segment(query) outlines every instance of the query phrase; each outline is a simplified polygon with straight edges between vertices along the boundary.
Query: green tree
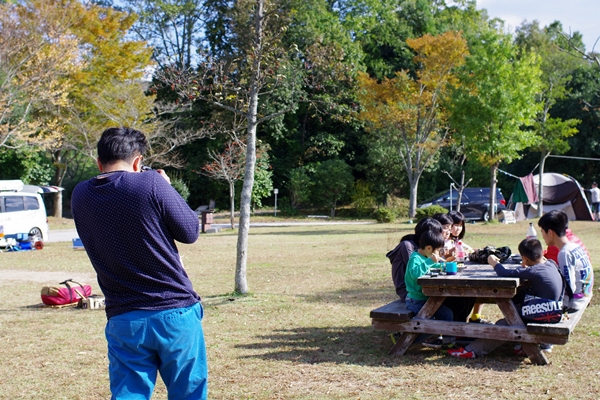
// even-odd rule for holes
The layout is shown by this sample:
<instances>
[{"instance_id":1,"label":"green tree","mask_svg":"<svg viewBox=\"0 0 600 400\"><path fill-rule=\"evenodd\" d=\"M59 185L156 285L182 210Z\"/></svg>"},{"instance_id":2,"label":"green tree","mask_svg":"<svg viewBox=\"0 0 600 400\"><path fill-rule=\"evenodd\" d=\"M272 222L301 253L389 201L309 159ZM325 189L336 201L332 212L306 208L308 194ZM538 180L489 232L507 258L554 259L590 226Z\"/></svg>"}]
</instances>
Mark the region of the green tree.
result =
<instances>
[{"instance_id":1,"label":"green tree","mask_svg":"<svg viewBox=\"0 0 600 400\"><path fill-rule=\"evenodd\" d=\"M531 148L540 152L539 171L541 177L544 173L546 160L551 153L562 154L569 150L567 139L578 132L576 126L582 121L575 119L564 120L552 117L550 111L557 101L565 98L567 94L566 85L571 78L572 72L582 61L559 49L564 38L557 33L562 31L562 27L559 22L555 22L548 27L541 29L537 21L530 23L523 23L516 31L516 44L528 51L535 51L541 58L541 79L542 87L537 100L541 107L536 119L534 127L538 135L537 143ZM540 200L538 207L538 217L543 216L543 204ZM538 198L543 199L543 185L538 186Z\"/></svg>"},{"instance_id":2,"label":"green tree","mask_svg":"<svg viewBox=\"0 0 600 400\"><path fill-rule=\"evenodd\" d=\"M541 90L539 58L531 53L523 53L520 57L510 36L494 30L490 29L481 33L478 40L473 42L470 48L471 53L459 75L461 85L454 88L449 106L451 113L450 121L459 139L464 142L467 156L478 161L490 169L490 205L496 204L496 177L499 164L503 161L509 162L520 157L520 151L532 145L537 138L534 130L522 128L533 124L540 107L536 102L536 96Z\"/></svg>"},{"instance_id":3,"label":"green tree","mask_svg":"<svg viewBox=\"0 0 600 400\"><path fill-rule=\"evenodd\" d=\"M132 28L132 32L141 40L147 43L153 50L153 58L161 68L174 64L188 68L192 66L196 49L203 35L202 7L204 2L197 0L123 0L118 2L120 8L126 10L129 14L138 16L139 18Z\"/></svg>"},{"instance_id":4,"label":"green tree","mask_svg":"<svg viewBox=\"0 0 600 400\"><path fill-rule=\"evenodd\" d=\"M290 171L286 186L290 196L291 206L295 209L309 201L312 187L312 181L305 166L301 166Z\"/></svg>"},{"instance_id":5,"label":"green tree","mask_svg":"<svg viewBox=\"0 0 600 400\"><path fill-rule=\"evenodd\" d=\"M33 184L48 185L52 177L53 169L51 162L45 156L44 152L37 147L29 146L24 146L16 149L3 149L0 153L0 180L20 179L27 184Z\"/></svg>"},{"instance_id":6,"label":"green tree","mask_svg":"<svg viewBox=\"0 0 600 400\"><path fill-rule=\"evenodd\" d=\"M317 166L312 177L313 186L312 190L314 199L319 204L330 208L330 213L331 217L335 217L335 211L337 202L349 195L352 189L354 181L350 166L342 160L337 159L324 161Z\"/></svg>"},{"instance_id":7,"label":"green tree","mask_svg":"<svg viewBox=\"0 0 600 400\"><path fill-rule=\"evenodd\" d=\"M594 65L589 64L578 67L572 73L572 77L567 84L567 94L565 98L558 100L551 110L553 116L562 120L576 119L582 121L577 127L579 133L567 139L570 149L566 154L571 156L596 158L600 151L600 138L598 134L598 126L600 126L600 101L598 97L600 85L600 69ZM597 164L578 160L558 159L549 159L559 170L566 171L581 182L586 182L587 188L597 177Z\"/></svg>"},{"instance_id":8,"label":"green tree","mask_svg":"<svg viewBox=\"0 0 600 400\"><path fill-rule=\"evenodd\" d=\"M270 159L268 151L270 150L270 146L268 144L260 142L257 145L257 151L254 184L252 190L252 202L254 208L262 208L262 199L270 196L273 191L273 182L272 178L273 174L272 168L270 164Z\"/></svg>"},{"instance_id":9,"label":"green tree","mask_svg":"<svg viewBox=\"0 0 600 400\"><path fill-rule=\"evenodd\" d=\"M282 36L289 21L289 3L276 0L248 0L236 2L230 13L233 22L228 25L228 40L232 53L217 58L212 54L201 53L203 57L196 71L184 70L175 68L161 72L160 78L165 87L173 87L184 101L205 101L243 119L246 127L246 164L241 196L235 279L235 291L244 294L248 292L246 273L249 225L251 210L252 190L255 178L257 149L257 129L259 125L296 109L299 101L307 100L301 85L310 84L317 87L320 79L336 80L336 76L311 74L321 66L317 63L327 61L327 66L339 61L340 55L329 51L321 58L313 57L307 52L300 52L297 46L282 46Z\"/></svg>"}]
</instances>

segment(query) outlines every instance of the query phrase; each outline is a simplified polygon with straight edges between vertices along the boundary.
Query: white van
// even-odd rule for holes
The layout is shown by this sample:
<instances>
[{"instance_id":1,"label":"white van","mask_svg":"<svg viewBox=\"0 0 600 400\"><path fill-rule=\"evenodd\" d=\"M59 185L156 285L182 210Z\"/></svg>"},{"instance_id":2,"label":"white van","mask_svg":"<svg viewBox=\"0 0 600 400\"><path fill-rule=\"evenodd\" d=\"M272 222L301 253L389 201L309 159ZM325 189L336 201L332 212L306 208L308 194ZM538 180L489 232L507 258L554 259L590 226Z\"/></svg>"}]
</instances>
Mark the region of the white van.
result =
<instances>
[{"instance_id":1,"label":"white van","mask_svg":"<svg viewBox=\"0 0 600 400\"><path fill-rule=\"evenodd\" d=\"M48 240L48 221L45 206L40 194L36 192L39 188L28 185L24 185L22 181L18 180L5 180L0 182L0 225L2 228L0 234L9 235L24 233L40 237L44 240Z\"/></svg>"}]
</instances>

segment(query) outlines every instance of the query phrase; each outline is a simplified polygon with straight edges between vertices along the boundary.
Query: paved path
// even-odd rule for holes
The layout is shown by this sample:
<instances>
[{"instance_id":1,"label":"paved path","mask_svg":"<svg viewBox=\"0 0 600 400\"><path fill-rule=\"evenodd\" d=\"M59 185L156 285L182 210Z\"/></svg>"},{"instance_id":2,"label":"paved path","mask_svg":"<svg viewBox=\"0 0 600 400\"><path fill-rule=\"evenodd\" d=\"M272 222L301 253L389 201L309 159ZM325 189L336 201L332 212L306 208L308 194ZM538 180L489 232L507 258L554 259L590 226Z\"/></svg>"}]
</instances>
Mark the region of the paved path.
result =
<instances>
[{"instance_id":1,"label":"paved path","mask_svg":"<svg viewBox=\"0 0 600 400\"><path fill-rule=\"evenodd\" d=\"M358 225L373 224L377 222L363 221L332 221L328 222L258 222L249 224L252 227L273 227L296 226L313 226L336 225ZM66 230L49 230L49 237L45 242L71 242L73 238L77 238L78 235L75 229L70 229ZM225 229L230 228L230 224L212 224L212 228ZM238 227L237 223L235 226Z\"/></svg>"}]
</instances>

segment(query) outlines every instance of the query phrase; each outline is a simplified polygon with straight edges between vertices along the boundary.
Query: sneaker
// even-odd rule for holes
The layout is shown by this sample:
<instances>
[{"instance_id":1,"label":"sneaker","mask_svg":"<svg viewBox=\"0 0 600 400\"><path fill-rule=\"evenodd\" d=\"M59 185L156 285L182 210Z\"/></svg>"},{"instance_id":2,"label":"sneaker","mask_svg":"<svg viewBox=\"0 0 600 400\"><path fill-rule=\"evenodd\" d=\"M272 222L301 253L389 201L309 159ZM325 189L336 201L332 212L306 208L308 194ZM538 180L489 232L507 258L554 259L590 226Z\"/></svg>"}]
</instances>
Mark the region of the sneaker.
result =
<instances>
[{"instance_id":1,"label":"sneaker","mask_svg":"<svg viewBox=\"0 0 600 400\"><path fill-rule=\"evenodd\" d=\"M476 354L472 351L467 351L465 348L461 347L460 348L448 350L447 351L448 354L453 357L467 359L474 359L476 358Z\"/></svg>"},{"instance_id":2,"label":"sneaker","mask_svg":"<svg viewBox=\"0 0 600 400\"><path fill-rule=\"evenodd\" d=\"M543 352L547 353L551 353L553 348L553 345L549 344L545 344L544 343L540 344L540 350Z\"/></svg>"},{"instance_id":3,"label":"sneaker","mask_svg":"<svg viewBox=\"0 0 600 400\"><path fill-rule=\"evenodd\" d=\"M391 333L389 336L393 344L395 345L397 341L401 336L401 333L399 332L393 332L395 333Z\"/></svg>"},{"instance_id":4,"label":"sneaker","mask_svg":"<svg viewBox=\"0 0 600 400\"><path fill-rule=\"evenodd\" d=\"M440 349L441 349L444 343L443 344L443 339L440 335L440 337L432 337L422 342L422 345L429 348Z\"/></svg>"},{"instance_id":5,"label":"sneaker","mask_svg":"<svg viewBox=\"0 0 600 400\"><path fill-rule=\"evenodd\" d=\"M489 324L495 324L491 321L487 320L482 317L479 318L474 320L473 319L469 319L469 323Z\"/></svg>"},{"instance_id":6,"label":"sneaker","mask_svg":"<svg viewBox=\"0 0 600 400\"><path fill-rule=\"evenodd\" d=\"M457 342L451 342L447 343L444 343L441 348L443 350L455 350L461 348L461 346L457 344L455 343Z\"/></svg>"},{"instance_id":7,"label":"sneaker","mask_svg":"<svg viewBox=\"0 0 600 400\"><path fill-rule=\"evenodd\" d=\"M517 355L521 355L525 356L526 354L521 345L516 345L513 349L514 354Z\"/></svg>"}]
</instances>

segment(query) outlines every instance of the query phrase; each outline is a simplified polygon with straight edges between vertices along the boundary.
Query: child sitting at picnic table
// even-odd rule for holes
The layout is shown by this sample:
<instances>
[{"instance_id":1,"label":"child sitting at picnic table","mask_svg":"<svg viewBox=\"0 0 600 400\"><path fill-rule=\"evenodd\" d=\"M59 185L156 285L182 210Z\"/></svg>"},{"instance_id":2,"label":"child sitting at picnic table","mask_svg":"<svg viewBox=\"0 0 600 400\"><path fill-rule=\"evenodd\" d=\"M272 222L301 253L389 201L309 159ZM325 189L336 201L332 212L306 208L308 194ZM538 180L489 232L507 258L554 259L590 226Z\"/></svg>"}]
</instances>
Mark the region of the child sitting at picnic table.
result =
<instances>
[{"instance_id":1,"label":"child sitting at picnic table","mask_svg":"<svg viewBox=\"0 0 600 400\"><path fill-rule=\"evenodd\" d=\"M450 237L454 244L454 249L459 240L462 244L465 256L475 251L463 241L466 232L465 223L465 217L461 212L453 210L447 214L452 220L451 232ZM476 323L491 324L492 322L485 319L482 315L483 303L479 303L475 302L472 312L469 318L469 322Z\"/></svg>"},{"instance_id":2,"label":"child sitting at picnic table","mask_svg":"<svg viewBox=\"0 0 600 400\"><path fill-rule=\"evenodd\" d=\"M522 259L522 267L506 269L496 256L490 255L487 260L493 267L498 276L505 277L518 277L523 280L527 280L528 284L514 296L512 300L523 320L528 320L522 316L522 306L526 295L533 296L555 302L561 310L564 290L563 280L555 263L551 260L546 260L543 256L543 249L540 241L535 238L527 238L520 242L518 249ZM472 359L486 355L504 343L506 341L493 339L477 339L467 346L456 349L451 349L447 351L449 355L459 358ZM540 345L542 351L550 351L551 345ZM505 319L501 319L495 324L502 325L509 325ZM525 354L518 345L515 349L515 354Z\"/></svg>"},{"instance_id":3,"label":"child sitting at picnic table","mask_svg":"<svg viewBox=\"0 0 600 400\"><path fill-rule=\"evenodd\" d=\"M442 213L437 213L432 216L433 219L438 221L442 226L442 233L444 240L444 244L442 248L435 254L440 256L443 261L450 261L454 260L454 241L450 238L453 219L446 214Z\"/></svg>"},{"instance_id":4,"label":"child sitting at picnic table","mask_svg":"<svg viewBox=\"0 0 600 400\"><path fill-rule=\"evenodd\" d=\"M556 246L559 250L557 258L560 272L564 277L568 286L567 293L573 294L569 298L565 299L565 304L569 309L573 311L581 309L586 304L585 297L591 296L594 280L594 276L592 266L587 253L583 247L569 240L566 234L568 227L568 216L563 211L557 210L552 210L541 217L538 222L545 243L549 246Z\"/></svg>"},{"instance_id":5,"label":"child sitting at picnic table","mask_svg":"<svg viewBox=\"0 0 600 400\"><path fill-rule=\"evenodd\" d=\"M407 292L406 285L404 280L407 266L411 254L419 248L419 239L424 232L431 230L441 233L443 228L439 222L429 217L419 220L415 227L414 234L404 235L397 246L386 254L390 261L392 268L392 278L396 292L402 302L405 302Z\"/></svg>"},{"instance_id":6,"label":"child sitting at picnic table","mask_svg":"<svg viewBox=\"0 0 600 400\"><path fill-rule=\"evenodd\" d=\"M419 242L419 249L411 254L407 267L405 276L405 280L407 292L406 303L407 309L417 314L425 304L428 298L422 291L422 286L418 285L417 279L430 273L430 269L438 260L435 253L444 246L444 238L442 234L433 230L422 233ZM454 338L445 338L435 335L423 341L423 346L439 349L446 342L450 343L454 342ZM453 321L453 311L448 307L444 305L440 306L434 315L434 319L449 321Z\"/></svg>"}]
</instances>

